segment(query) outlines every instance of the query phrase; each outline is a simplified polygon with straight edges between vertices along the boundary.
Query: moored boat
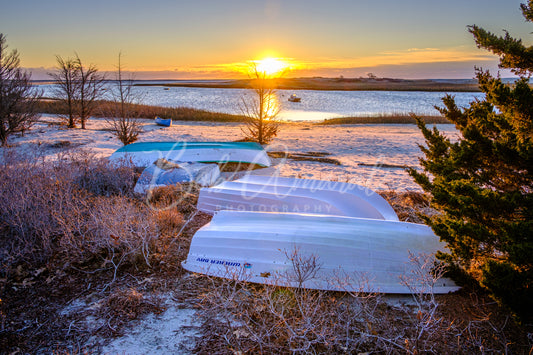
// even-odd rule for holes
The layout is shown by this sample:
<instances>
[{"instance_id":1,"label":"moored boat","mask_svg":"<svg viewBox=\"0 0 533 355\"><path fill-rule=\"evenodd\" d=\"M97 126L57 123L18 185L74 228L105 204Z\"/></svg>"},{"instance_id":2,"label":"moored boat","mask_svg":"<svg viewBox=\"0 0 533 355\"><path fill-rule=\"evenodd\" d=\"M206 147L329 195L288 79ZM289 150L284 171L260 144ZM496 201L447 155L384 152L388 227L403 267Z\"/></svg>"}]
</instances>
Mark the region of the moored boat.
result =
<instances>
[{"instance_id":1,"label":"moored boat","mask_svg":"<svg viewBox=\"0 0 533 355\"><path fill-rule=\"evenodd\" d=\"M197 231L192 240L187 259L182 263L184 268L190 271L220 277L265 284L326 290L391 293L412 293L414 288L419 292L446 293L460 289L452 280L445 278L434 280L427 270L421 276L410 255L429 255L446 248L427 226L404 222L347 217L288 213L221 211L216 213L211 222ZM298 277L297 269L307 265L315 265L312 270L306 270L307 277ZM295 260L302 260L300 264L295 266Z\"/></svg>"},{"instance_id":2,"label":"moored boat","mask_svg":"<svg viewBox=\"0 0 533 355\"><path fill-rule=\"evenodd\" d=\"M301 98L296 96L296 94L292 94L288 99L288 101L293 102L301 102Z\"/></svg>"},{"instance_id":3,"label":"moored boat","mask_svg":"<svg viewBox=\"0 0 533 355\"><path fill-rule=\"evenodd\" d=\"M110 156L110 160L118 161L124 159L131 160L135 166L146 167L158 160L162 158L170 161L214 163L243 163L256 164L260 166L267 167L271 165L270 159L261 145L253 142L137 142L121 147Z\"/></svg>"}]
</instances>

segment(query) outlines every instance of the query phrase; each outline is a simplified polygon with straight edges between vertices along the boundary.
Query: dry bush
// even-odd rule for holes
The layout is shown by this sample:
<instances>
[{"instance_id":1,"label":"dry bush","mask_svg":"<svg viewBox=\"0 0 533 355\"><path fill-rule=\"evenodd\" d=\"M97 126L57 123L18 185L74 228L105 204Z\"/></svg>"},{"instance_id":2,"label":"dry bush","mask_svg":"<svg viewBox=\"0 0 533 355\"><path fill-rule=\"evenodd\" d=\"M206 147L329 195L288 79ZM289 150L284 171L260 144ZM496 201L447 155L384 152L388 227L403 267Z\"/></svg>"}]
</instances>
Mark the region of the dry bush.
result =
<instances>
[{"instance_id":1,"label":"dry bush","mask_svg":"<svg viewBox=\"0 0 533 355\"><path fill-rule=\"evenodd\" d=\"M156 222L159 229L161 235L168 236L173 236L177 235L183 226L185 222L183 214L174 209L169 210L163 210L157 211L156 216Z\"/></svg>"},{"instance_id":2,"label":"dry bush","mask_svg":"<svg viewBox=\"0 0 533 355\"><path fill-rule=\"evenodd\" d=\"M150 295L146 296L134 288L121 288L116 290L104 299L102 304L99 308L99 317L105 319L106 326L102 329L105 334L111 331L111 335L117 335L123 329L123 325L128 321L136 319L143 315L152 313L159 314L164 311L161 299L154 295Z\"/></svg>"},{"instance_id":3,"label":"dry bush","mask_svg":"<svg viewBox=\"0 0 533 355\"><path fill-rule=\"evenodd\" d=\"M98 158L93 154L83 151L73 154L69 154L67 158L72 164L72 168L76 171L74 179L74 183L84 190L96 195L107 196L116 195L132 197L137 177L135 167L131 161L124 160L117 164L110 161L106 158Z\"/></svg>"},{"instance_id":4,"label":"dry bush","mask_svg":"<svg viewBox=\"0 0 533 355\"><path fill-rule=\"evenodd\" d=\"M148 191L146 198L146 202L153 210L161 210L176 209L185 216L189 216L196 211L196 206L200 188L198 184L192 182L190 183L184 183L159 187Z\"/></svg>"},{"instance_id":5,"label":"dry bush","mask_svg":"<svg viewBox=\"0 0 533 355\"><path fill-rule=\"evenodd\" d=\"M204 277L209 283L200 297L198 314L202 323L202 336L196 339L196 352L225 354L246 353L306 354L357 353L413 354L430 353L441 354L483 353L527 353L531 348L526 336L509 318L498 318L492 313L504 313L493 304L490 309L484 309L478 304L471 307L478 313L472 317L465 316L465 312L456 313L458 307L465 306L465 298L459 293L453 296L426 294L413 289L413 300L405 299L399 302L384 295L359 292L334 292L253 284L233 278L227 279ZM413 258L414 270L412 277L418 280L432 264L425 257ZM309 262L306 258L293 258L298 264L291 269L312 268L295 274L311 274L318 263ZM441 306L441 301L454 296L458 301L451 310ZM423 278L429 285L441 274L437 273ZM287 280L278 280L282 285ZM404 282L411 281L407 277Z\"/></svg>"},{"instance_id":6,"label":"dry bush","mask_svg":"<svg viewBox=\"0 0 533 355\"><path fill-rule=\"evenodd\" d=\"M79 253L82 261L89 256L96 257L101 260L102 269L109 267L113 269L113 278L111 283L115 281L119 269L123 264L128 263L138 266L142 265L151 266L149 261L151 247L158 234L157 228L152 211L137 202L122 196L115 196L110 198L98 197L93 200L93 205L87 216L85 233L69 238L62 238L60 250L69 256Z\"/></svg>"},{"instance_id":7,"label":"dry bush","mask_svg":"<svg viewBox=\"0 0 533 355\"><path fill-rule=\"evenodd\" d=\"M85 155L70 159L51 162L38 159L14 155L4 158L4 165L0 172L0 215L1 225L0 254L5 272L23 261L36 267L40 264L54 260L62 264L82 264L95 258L102 260L105 269L111 264L115 271L124 261L133 261L140 256L148 263L148 252L150 243L157 235L157 229L151 211L144 205L128 197L132 195L133 181L133 168L113 166Z\"/></svg>"},{"instance_id":8,"label":"dry bush","mask_svg":"<svg viewBox=\"0 0 533 355\"><path fill-rule=\"evenodd\" d=\"M424 224L424 221L420 215L433 215L438 212L430 207L430 197L426 194L418 192L412 192L380 191L380 195L392 206L401 221Z\"/></svg>"},{"instance_id":9,"label":"dry bush","mask_svg":"<svg viewBox=\"0 0 533 355\"><path fill-rule=\"evenodd\" d=\"M378 307L378 295L356 292L344 293L305 289L300 287L288 288L276 286L291 282L300 286L313 277L322 268L317 256L303 256L296 250L284 253L293 266L285 273L272 276L272 285L257 285L238 280L238 275L229 280L212 279L211 287L202 295L199 314L204 321L204 336L196 341L196 351L224 353L236 352L269 353L336 353L354 350L363 351L367 350L365 333L370 329L378 329L375 314ZM362 325L362 331L356 325Z\"/></svg>"}]
</instances>

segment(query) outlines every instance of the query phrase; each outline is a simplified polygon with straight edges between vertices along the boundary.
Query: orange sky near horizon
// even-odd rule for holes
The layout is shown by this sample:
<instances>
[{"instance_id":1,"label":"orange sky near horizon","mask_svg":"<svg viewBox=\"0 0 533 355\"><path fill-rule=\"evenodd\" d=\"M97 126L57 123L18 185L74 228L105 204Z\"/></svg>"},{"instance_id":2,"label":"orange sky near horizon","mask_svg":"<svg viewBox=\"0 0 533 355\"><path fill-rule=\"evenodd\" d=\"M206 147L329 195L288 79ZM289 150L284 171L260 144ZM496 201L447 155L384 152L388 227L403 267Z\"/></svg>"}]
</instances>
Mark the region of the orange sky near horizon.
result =
<instances>
[{"instance_id":1,"label":"orange sky near horizon","mask_svg":"<svg viewBox=\"0 0 533 355\"><path fill-rule=\"evenodd\" d=\"M45 2L0 0L2 4L0 19L2 33L6 34L10 48L19 49L22 66L43 77L54 67L56 54L66 58L77 52L84 62L95 64L101 71L114 71L120 51L126 70L138 72L143 79L213 79L246 77L246 69L251 60L278 58L289 66L288 77L313 76L348 77L365 76L369 71L379 76L413 78L472 78L475 65L497 71L497 58L486 51L477 48L466 26L474 23L502 35L502 28L528 43L532 26L524 21L519 8L521 0L450 0L443 2L412 0L351 1L347 0L295 0L288 2L277 0L207 0L187 1L159 0L149 3L139 0L124 0L80 2L49 0Z\"/></svg>"}]
</instances>

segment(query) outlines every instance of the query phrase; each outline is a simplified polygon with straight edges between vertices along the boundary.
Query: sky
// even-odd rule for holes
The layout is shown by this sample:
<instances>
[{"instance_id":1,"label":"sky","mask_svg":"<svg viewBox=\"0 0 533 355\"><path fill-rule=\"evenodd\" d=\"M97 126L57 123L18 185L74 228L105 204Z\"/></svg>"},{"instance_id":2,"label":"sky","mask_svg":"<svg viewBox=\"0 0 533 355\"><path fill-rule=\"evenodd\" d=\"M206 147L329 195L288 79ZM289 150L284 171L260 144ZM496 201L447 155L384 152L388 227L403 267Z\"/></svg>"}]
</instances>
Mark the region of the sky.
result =
<instances>
[{"instance_id":1,"label":"sky","mask_svg":"<svg viewBox=\"0 0 533 355\"><path fill-rule=\"evenodd\" d=\"M372 73L378 76L410 79L425 78L473 78L475 65L496 72L499 58L477 47L466 26L475 24L500 35L504 29L530 45L533 25L524 20L519 7L524 0L286 0L93 0L89 1L67 0L0 0L0 32L7 36L8 47L19 51L22 66L31 71L33 79L45 79L56 64L56 55L66 58L77 53L85 64L93 64L103 71L115 71L120 52L124 69L136 72L137 79L220 79L246 77L244 69L250 61L269 57L280 58L289 65L288 77L359 77ZM501 76L510 76L504 70Z\"/></svg>"}]
</instances>

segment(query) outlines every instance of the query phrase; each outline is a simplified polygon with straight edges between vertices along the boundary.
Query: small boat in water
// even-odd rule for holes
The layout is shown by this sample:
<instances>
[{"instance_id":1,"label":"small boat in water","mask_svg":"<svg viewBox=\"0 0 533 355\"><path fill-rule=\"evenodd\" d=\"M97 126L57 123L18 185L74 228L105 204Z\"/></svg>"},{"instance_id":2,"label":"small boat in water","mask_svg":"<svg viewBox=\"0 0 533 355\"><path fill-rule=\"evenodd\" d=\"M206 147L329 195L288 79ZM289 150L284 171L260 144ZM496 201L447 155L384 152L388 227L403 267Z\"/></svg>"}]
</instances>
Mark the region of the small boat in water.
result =
<instances>
[{"instance_id":1,"label":"small boat in water","mask_svg":"<svg viewBox=\"0 0 533 355\"><path fill-rule=\"evenodd\" d=\"M156 124L161 126L170 127L172 124L172 119L167 119L161 118L157 116L155 118L155 122Z\"/></svg>"},{"instance_id":2,"label":"small boat in water","mask_svg":"<svg viewBox=\"0 0 533 355\"><path fill-rule=\"evenodd\" d=\"M255 142L138 142L121 147L111 155L109 159L114 161L125 160L131 160L134 165L140 167L147 167L162 158L174 162L228 163L243 163L256 164L263 167L267 167L271 165L271 161L263 147Z\"/></svg>"},{"instance_id":3,"label":"small boat in water","mask_svg":"<svg viewBox=\"0 0 533 355\"><path fill-rule=\"evenodd\" d=\"M460 289L453 281L446 278L434 279L427 270L422 270L412 261L413 256L431 256L439 250L445 250L445 246L428 226L404 222L350 217L290 213L245 212L237 211L219 211L208 224L199 229L193 237L187 258L181 265L189 271L220 277L271 285L342 291L408 294L413 292L436 293L446 293ZM315 265L312 270L299 270L306 265Z\"/></svg>"},{"instance_id":4,"label":"small boat in water","mask_svg":"<svg viewBox=\"0 0 533 355\"><path fill-rule=\"evenodd\" d=\"M375 192L360 185L328 181L267 176L248 175L234 181L227 181L209 188L202 188L199 195L197 207L202 212L213 214L217 211L222 210L254 211L263 212L292 212L314 214L323 214L398 221L398 217L388 202Z\"/></svg>"},{"instance_id":5,"label":"small boat in water","mask_svg":"<svg viewBox=\"0 0 533 355\"><path fill-rule=\"evenodd\" d=\"M297 95L293 94L288 98L288 101L293 102L301 102L301 98L296 96Z\"/></svg>"}]
</instances>

